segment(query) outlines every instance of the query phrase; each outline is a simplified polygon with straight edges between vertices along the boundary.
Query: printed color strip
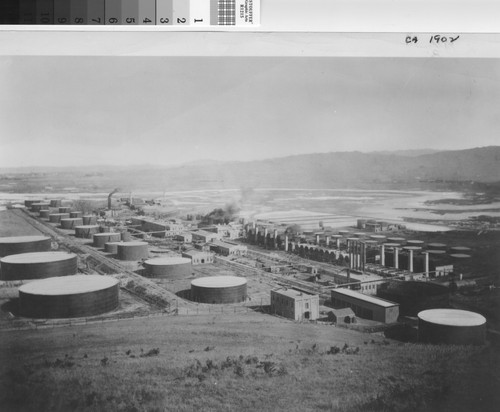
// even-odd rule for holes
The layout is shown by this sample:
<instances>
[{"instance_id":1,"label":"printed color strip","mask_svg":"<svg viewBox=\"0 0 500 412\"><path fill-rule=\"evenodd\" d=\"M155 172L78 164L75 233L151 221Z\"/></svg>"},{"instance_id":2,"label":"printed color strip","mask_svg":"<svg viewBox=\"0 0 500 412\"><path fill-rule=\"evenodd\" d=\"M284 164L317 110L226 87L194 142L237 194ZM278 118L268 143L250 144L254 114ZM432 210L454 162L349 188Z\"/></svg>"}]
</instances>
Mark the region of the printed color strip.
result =
<instances>
[{"instance_id":1,"label":"printed color strip","mask_svg":"<svg viewBox=\"0 0 500 412\"><path fill-rule=\"evenodd\" d=\"M123 25L138 25L139 11L138 0L122 0L121 23Z\"/></svg>"},{"instance_id":2,"label":"printed color strip","mask_svg":"<svg viewBox=\"0 0 500 412\"><path fill-rule=\"evenodd\" d=\"M27 24L29 25L36 24L36 2L33 0L19 0L19 18L20 24Z\"/></svg>"},{"instance_id":3,"label":"printed color strip","mask_svg":"<svg viewBox=\"0 0 500 412\"><path fill-rule=\"evenodd\" d=\"M189 7L190 5L188 1L184 0L173 0L173 25L189 25Z\"/></svg>"},{"instance_id":4,"label":"printed color strip","mask_svg":"<svg viewBox=\"0 0 500 412\"><path fill-rule=\"evenodd\" d=\"M157 13L156 18L156 25L173 25L173 0L156 0L156 8L157 6L156 13Z\"/></svg>"},{"instance_id":5,"label":"printed color strip","mask_svg":"<svg viewBox=\"0 0 500 412\"><path fill-rule=\"evenodd\" d=\"M105 21L105 0L88 0L87 7L87 19L89 25L104 25Z\"/></svg>"},{"instance_id":6,"label":"printed color strip","mask_svg":"<svg viewBox=\"0 0 500 412\"><path fill-rule=\"evenodd\" d=\"M210 13L211 6L211 2L208 0L191 0L190 15L190 25L197 26L205 26L210 25L211 17L211 11Z\"/></svg>"},{"instance_id":7,"label":"printed color strip","mask_svg":"<svg viewBox=\"0 0 500 412\"><path fill-rule=\"evenodd\" d=\"M156 0L139 0L138 6L139 8L139 25L155 25L155 16Z\"/></svg>"},{"instance_id":8,"label":"printed color strip","mask_svg":"<svg viewBox=\"0 0 500 412\"><path fill-rule=\"evenodd\" d=\"M54 24L59 25L65 25L70 24L70 2L67 0L54 0Z\"/></svg>"},{"instance_id":9,"label":"printed color strip","mask_svg":"<svg viewBox=\"0 0 500 412\"><path fill-rule=\"evenodd\" d=\"M48 24L54 24L54 4L53 0L37 0L36 13L36 23L41 25Z\"/></svg>"},{"instance_id":10,"label":"printed color strip","mask_svg":"<svg viewBox=\"0 0 500 412\"><path fill-rule=\"evenodd\" d=\"M87 25L87 0L70 0L70 24L75 25Z\"/></svg>"},{"instance_id":11,"label":"printed color strip","mask_svg":"<svg viewBox=\"0 0 500 412\"><path fill-rule=\"evenodd\" d=\"M121 18L121 6L122 0L105 0L105 25L115 25L120 24Z\"/></svg>"}]
</instances>

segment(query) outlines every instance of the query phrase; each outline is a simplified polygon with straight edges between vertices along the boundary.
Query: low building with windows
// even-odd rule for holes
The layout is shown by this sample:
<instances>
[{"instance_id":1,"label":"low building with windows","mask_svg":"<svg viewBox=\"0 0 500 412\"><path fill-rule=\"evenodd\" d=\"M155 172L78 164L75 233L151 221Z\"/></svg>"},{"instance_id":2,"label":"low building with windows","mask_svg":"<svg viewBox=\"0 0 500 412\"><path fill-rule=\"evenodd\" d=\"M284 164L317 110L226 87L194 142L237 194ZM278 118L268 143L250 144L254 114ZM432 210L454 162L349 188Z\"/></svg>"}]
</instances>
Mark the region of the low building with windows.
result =
<instances>
[{"instance_id":1,"label":"low building with windows","mask_svg":"<svg viewBox=\"0 0 500 412\"><path fill-rule=\"evenodd\" d=\"M331 302L334 308L338 309L343 308L351 308L358 317L385 323L393 323L397 321L399 314L399 304L397 303L375 297L344 288L336 288L331 291Z\"/></svg>"},{"instance_id":2,"label":"low building with windows","mask_svg":"<svg viewBox=\"0 0 500 412\"><path fill-rule=\"evenodd\" d=\"M186 257L191 259L193 265L209 264L214 263L214 253L195 249L192 249L182 252L182 257Z\"/></svg>"},{"instance_id":3,"label":"low building with windows","mask_svg":"<svg viewBox=\"0 0 500 412\"><path fill-rule=\"evenodd\" d=\"M307 293L298 289L288 288L273 290L271 292L271 313L298 321L305 320L315 320L319 318L319 296Z\"/></svg>"},{"instance_id":4,"label":"low building with windows","mask_svg":"<svg viewBox=\"0 0 500 412\"><path fill-rule=\"evenodd\" d=\"M221 235L217 233L204 230L198 230L192 232L192 240L194 241L206 243L221 239Z\"/></svg>"},{"instance_id":5,"label":"low building with windows","mask_svg":"<svg viewBox=\"0 0 500 412\"><path fill-rule=\"evenodd\" d=\"M235 255L239 256L243 256L247 254L248 248L246 245L242 245L231 242L223 241L213 241L210 245L211 250L219 254L226 256Z\"/></svg>"}]
</instances>

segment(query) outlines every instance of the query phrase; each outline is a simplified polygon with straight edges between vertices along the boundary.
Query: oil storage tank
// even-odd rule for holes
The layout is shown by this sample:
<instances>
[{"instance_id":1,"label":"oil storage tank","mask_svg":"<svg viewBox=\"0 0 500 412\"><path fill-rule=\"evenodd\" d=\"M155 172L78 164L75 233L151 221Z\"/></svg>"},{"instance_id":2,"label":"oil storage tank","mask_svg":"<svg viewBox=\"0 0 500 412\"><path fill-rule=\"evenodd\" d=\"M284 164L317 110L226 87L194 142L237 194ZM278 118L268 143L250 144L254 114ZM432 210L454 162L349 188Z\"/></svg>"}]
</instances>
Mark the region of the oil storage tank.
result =
<instances>
[{"instance_id":1,"label":"oil storage tank","mask_svg":"<svg viewBox=\"0 0 500 412\"><path fill-rule=\"evenodd\" d=\"M83 216L83 212L79 211L73 211L71 212L70 213L70 218L82 218Z\"/></svg>"},{"instance_id":2,"label":"oil storage tank","mask_svg":"<svg viewBox=\"0 0 500 412\"><path fill-rule=\"evenodd\" d=\"M40 212L40 210L44 209L48 209L48 208L50 205L50 203L46 202L39 202L37 203L33 203L31 206L31 211L36 212Z\"/></svg>"},{"instance_id":3,"label":"oil storage tank","mask_svg":"<svg viewBox=\"0 0 500 412\"><path fill-rule=\"evenodd\" d=\"M82 218L64 218L66 219L61 219L60 224L62 229L73 229L77 226L79 226L83 225L83 221Z\"/></svg>"},{"instance_id":4,"label":"oil storage tank","mask_svg":"<svg viewBox=\"0 0 500 412\"><path fill-rule=\"evenodd\" d=\"M75 226L75 236L79 238L92 238L93 235L99 232L99 226L97 225L78 225L80 226Z\"/></svg>"},{"instance_id":5,"label":"oil storage tank","mask_svg":"<svg viewBox=\"0 0 500 412\"><path fill-rule=\"evenodd\" d=\"M49 222L52 223L60 223L61 219L65 219L69 218L69 213L54 213L49 215Z\"/></svg>"},{"instance_id":6,"label":"oil storage tank","mask_svg":"<svg viewBox=\"0 0 500 412\"><path fill-rule=\"evenodd\" d=\"M46 236L17 236L13 237L0 237L0 257L23 253L35 252L39 252L50 251L51 247L51 238Z\"/></svg>"},{"instance_id":7,"label":"oil storage tank","mask_svg":"<svg viewBox=\"0 0 500 412\"><path fill-rule=\"evenodd\" d=\"M67 276L77 273L77 255L72 253L62 252L35 252L31 253L25 253L7 256L0 259L0 279L5 280L14 280L37 279L60 276Z\"/></svg>"},{"instance_id":8,"label":"oil storage tank","mask_svg":"<svg viewBox=\"0 0 500 412\"><path fill-rule=\"evenodd\" d=\"M114 254L115 256L118 252L118 245L124 243L120 241L121 242L109 242L105 243L104 247L104 251L107 253Z\"/></svg>"},{"instance_id":9,"label":"oil storage tank","mask_svg":"<svg viewBox=\"0 0 500 412\"><path fill-rule=\"evenodd\" d=\"M51 199L50 202L50 207L60 207L62 204L62 200L60 199Z\"/></svg>"},{"instance_id":10,"label":"oil storage tank","mask_svg":"<svg viewBox=\"0 0 500 412\"><path fill-rule=\"evenodd\" d=\"M205 303L217 304L236 303L245 301L247 294L247 281L245 278L233 276L216 276L212 277L205 277L196 279L191 282L191 299L196 302Z\"/></svg>"},{"instance_id":11,"label":"oil storage tank","mask_svg":"<svg viewBox=\"0 0 500 412\"><path fill-rule=\"evenodd\" d=\"M97 233L93 235L93 246L97 248L104 248L105 243L110 242L117 242L121 240L121 236L120 233L108 232L104 232L102 233Z\"/></svg>"},{"instance_id":12,"label":"oil storage tank","mask_svg":"<svg viewBox=\"0 0 500 412\"><path fill-rule=\"evenodd\" d=\"M418 340L423 343L441 344L480 345L485 343L486 331L486 320L482 315L469 311L454 309L430 309L418 313Z\"/></svg>"},{"instance_id":13,"label":"oil storage tank","mask_svg":"<svg viewBox=\"0 0 500 412\"><path fill-rule=\"evenodd\" d=\"M31 208L34 203L39 203L43 201L40 199L29 199L24 201L24 204L26 208Z\"/></svg>"},{"instance_id":14,"label":"oil storage tank","mask_svg":"<svg viewBox=\"0 0 500 412\"><path fill-rule=\"evenodd\" d=\"M42 210L40 210L39 215L40 218L44 219L48 219L50 214L50 210L46 209Z\"/></svg>"},{"instance_id":15,"label":"oil storage tank","mask_svg":"<svg viewBox=\"0 0 500 412\"><path fill-rule=\"evenodd\" d=\"M76 275L72 276L49 278L25 284L19 288L19 303L20 311L23 316L37 318L67 318L92 316L108 312L117 308L119 304L119 282L115 278L97 275Z\"/></svg>"},{"instance_id":16,"label":"oil storage tank","mask_svg":"<svg viewBox=\"0 0 500 412\"><path fill-rule=\"evenodd\" d=\"M138 241L136 242L125 242L118 245L117 254L118 259L128 261L132 261L144 259L147 259L149 254L148 246L148 242L142 242ZM121 236L118 232L118 234L121 239Z\"/></svg>"},{"instance_id":17,"label":"oil storage tank","mask_svg":"<svg viewBox=\"0 0 500 412\"><path fill-rule=\"evenodd\" d=\"M85 225L93 225L97 224L97 216L93 215L85 215L83 216L82 217L84 226Z\"/></svg>"},{"instance_id":18,"label":"oil storage tank","mask_svg":"<svg viewBox=\"0 0 500 412\"><path fill-rule=\"evenodd\" d=\"M58 208L59 213L67 213L69 214L71 210L71 207L67 206L62 206Z\"/></svg>"},{"instance_id":19,"label":"oil storage tank","mask_svg":"<svg viewBox=\"0 0 500 412\"><path fill-rule=\"evenodd\" d=\"M173 257L163 257L146 260L144 263L145 271L147 276L174 279L182 279L191 276L192 272L192 262L190 258L171 256Z\"/></svg>"}]
</instances>

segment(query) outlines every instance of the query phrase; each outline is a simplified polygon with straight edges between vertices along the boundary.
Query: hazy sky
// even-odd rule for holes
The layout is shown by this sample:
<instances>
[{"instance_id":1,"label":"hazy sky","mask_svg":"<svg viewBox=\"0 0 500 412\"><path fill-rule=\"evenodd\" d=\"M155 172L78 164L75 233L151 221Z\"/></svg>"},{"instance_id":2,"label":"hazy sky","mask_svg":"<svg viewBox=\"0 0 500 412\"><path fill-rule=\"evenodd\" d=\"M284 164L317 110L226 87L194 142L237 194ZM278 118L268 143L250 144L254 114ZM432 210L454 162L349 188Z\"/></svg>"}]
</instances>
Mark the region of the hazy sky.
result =
<instances>
[{"instance_id":1,"label":"hazy sky","mask_svg":"<svg viewBox=\"0 0 500 412\"><path fill-rule=\"evenodd\" d=\"M311 58L217 57L0 57L0 166L10 166L107 164L177 164L198 159L233 160L250 160L313 152L394 150L426 148L457 149L500 144L500 59Z\"/></svg>"}]
</instances>

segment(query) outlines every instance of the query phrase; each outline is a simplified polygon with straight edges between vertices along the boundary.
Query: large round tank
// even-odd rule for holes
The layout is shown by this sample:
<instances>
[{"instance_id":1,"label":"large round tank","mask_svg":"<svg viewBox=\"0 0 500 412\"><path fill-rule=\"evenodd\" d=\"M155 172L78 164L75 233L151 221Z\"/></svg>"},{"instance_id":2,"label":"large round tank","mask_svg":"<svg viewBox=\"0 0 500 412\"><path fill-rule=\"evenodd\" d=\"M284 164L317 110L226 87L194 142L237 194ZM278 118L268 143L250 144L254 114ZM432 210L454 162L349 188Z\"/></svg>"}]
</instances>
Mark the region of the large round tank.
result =
<instances>
[{"instance_id":1,"label":"large round tank","mask_svg":"<svg viewBox=\"0 0 500 412\"><path fill-rule=\"evenodd\" d=\"M97 233L93 235L93 246L99 248L104 248L105 243L110 242L116 242L120 241L121 237L120 233L109 232L105 232L103 233Z\"/></svg>"},{"instance_id":2,"label":"large round tank","mask_svg":"<svg viewBox=\"0 0 500 412\"><path fill-rule=\"evenodd\" d=\"M480 345L485 343L486 329L486 320L482 315L469 311L453 309L432 309L423 311L418 313L418 339L420 342L438 344L438 343L467 345L469 344Z\"/></svg>"},{"instance_id":3,"label":"large round tank","mask_svg":"<svg viewBox=\"0 0 500 412\"><path fill-rule=\"evenodd\" d=\"M130 232L126 231L121 231L121 240L125 242L128 242L132 240L132 237Z\"/></svg>"},{"instance_id":4,"label":"large round tank","mask_svg":"<svg viewBox=\"0 0 500 412\"><path fill-rule=\"evenodd\" d=\"M388 237L387 240L388 242L395 243L405 243L406 241L406 239L402 237Z\"/></svg>"},{"instance_id":5,"label":"large round tank","mask_svg":"<svg viewBox=\"0 0 500 412\"><path fill-rule=\"evenodd\" d=\"M66 229L73 229L77 226L79 226L83 225L83 221L82 218L66 218L60 220L61 228Z\"/></svg>"},{"instance_id":6,"label":"large round tank","mask_svg":"<svg viewBox=\"0 0 500 412\"><path fill-rule=\"evenodd\" d=\"M56 213L52 214L49 214L49 222L52 223L58 223L62 220L60 219L65 219L69 218L69 213Z\"/></svg>"},{"instance_id":7,"label":"large round tank","mask_svg":"<svg viewBox=\"0 0 500 412\"><path fill-rule=\"evenodd\" d=\"M65 276L72 275L77 273L77 255L72 253L60 252L34 252L32 253L25 253L7 256L0 259L0 265L1 269L0 276L1 280L14 280L37 279L52 277Z\"/></svg>"},{"instance_id":8,"label":"large round tank","mask_svg":"<svg viewBox=\"0 0 500 412\"><path fill-rule=\"evenodd\" d=\"M43 209L48 209L48 208L50 205L50 203L46 202L40 202L36 203L33 203L31 206L31 211L36 212L38 212Z\"/></svg>"},{"instance_id":9,"label":"large round tank","mask_svg":"<svg viewBox=\"0 0 500 412\"><path fill-rule=\"evenodd\" d=\"M63 207L59 207L58 209L59 213L70 213L71 209L71 207L65 206Z\"/></svg>"},{"instance_id":10,"label":"large round tank","mask_svg":"<svg viewBox=\"0 0 500 412\"><path fill-rule=\"evenodd\" d=\"M78 225L80 226L75 226L75 236L79 238L92 238L93 235L99 232L99 226L97 225Z\"/></svg>"},{"instance_id":11,"label":"large round tank","mask_svg":"<svg viewBox=\"0 0 500 412\"><path fill-rule=\"evenodd\" d=\"M118 242L109 242L105 243L104 247L104 251L107 253L114 254L115 256L118 252L118 245L124 243L120 241Z\"/></svg>"},{"instance_id":12,"label":"large round tank","mask_svg":"<svg viewBox=\"0 0 500 412\"><path fill-rule=\"evenodd\" d=\"M370 239L378 241L386 240L387 237L383 235L370 235Z\"/></svg>"},{"instance_id":13,"label":"large round tank","mask_svg":"<svg viewBox=\"0 0 500 412\"><path fill-rule=\"evenodd\" d=\"M62 201L59 199L51 199L50 202L50 207L60 207L62 205Z\"/></svg>"},{"instance_id":14,"label":"large round tank","mask_svg":"<svg viewBox=\"0 0 500 412\"><path fill-rule=\"evenodd\" d=\"M170 279L182 279L191 276L192 272L192 264L191 259L182 257L163 257L146 260L144 263L147 275L154 277L162 277Z\"/></svg>"},{"instance_id":15,"label":"large round tank","mask_svg":"<svg viewBox=\"0 0 500 412\"><path fill-rule=\"evenodd\" d=\"M39 318L65 318L93 316L114 310L119 305L119 282L111 277L96 275L75 275L64 277L56 277L28 283L19 287L19 305L21 314L28 317Z\"/></svg>"},{"instance_id":16,"label":"large round tank","mask_svg":"<svg viewBox=\"0 0 500 412\"><path fill-rule=\"evenodd\" d=\"M25 207L30 208L31 208L32 204L37 203L39 203L43 201L40 199L31 199L29 200L25 200L24 203Z\"/></svg>"},{"instance_id":17,"label":"large round tank","mask_svg":"<svg viewBox=\"0 0 500 412\"><path fill-rule=\"evenodd\" d=\"M425 241L419 240L407 240L406 242L408 246L423 246L424 242Z\"/></svg>"},{"instance_id":18,"label":"large round tank","mask_svg":"<svg viewBox=\"0 0 500 412\"><path fill-rule=\"evenodd\" d=\"M446 250L447 245L442 243L428 243L427 245L427 249L432 250Z\"/></svg>"},{"instance_id":19,"label":"large round tank","mask_svg":"<svg viewBox=\"0 0 500 412\"><path fill-rule=\"evenodd\" d=\"M84 226L85 225L93 225L97 224L97 216L93 215L85 215L83 216L82 217Z\"/></svg>"},{"instance_id":20,"label":"large round tank","mask_svg":"<svg viewBox=\"0 0 500 412\"><path fill-rule=\"evenodd\" d=\"M35 252L40 252L49 251L51 248L51 238L44 236L17 236L13 237L0 237L0 257L24 253Z\"/></svg>"},{"instance_id":21,"label":"large round tank","mask_svg":"<svg viewBox=\"0 0 500 412\"><path fill-rule=\"evenodd\" d=\"M39 211L39 217L44 219L48 219L50 214L50 210L46 209L44 209Z\"/></svg>"},{"instance_id":22,"label":"large round tank","mask_svg":"<svg viewBox=\"0 0 500 412\"><path fill-rule=\"evenodd\" d=\"M456 247L451 247L450 250L453 253L467 253L471 251L471 248L462 246L454 246Z\"/></svg>"},{"instance_id":23,"label":"large round tank","mask_svg":"<svg viewBox=\"0 0 500 412\"><path fill-rule=\"evenodd\" d=\"M71 212L70 213L70 218L82 218L83 216L83 212L79 211L73 211Z\"/></svg>"},{"instance_id":24,"label":"large round tank","mask_svg":"<svg viewBox=\"0 0 500 412\"><path fill-rule=\"evenodd\" d=\"M193 301L204 303L218 304L244 302L247 296L247 281L245 278L233 276L215 276L213 277L205 277L196 279L191 282L191 297Z\"/></svg>"},{"instance_id":25,"label":"large round tank","mask_svg":"<svg viewBox=\"0 0 500 412\"><path fill-rule=\"evenodd\" d=\"M118 259L128 261L132 261L136 260L147 259L149 254L148 246L148 242L141 242L126 242L118 245L117 255ZM121 238L120 234L118 234L120 237Z\"/></svg>"}]
</instances>

